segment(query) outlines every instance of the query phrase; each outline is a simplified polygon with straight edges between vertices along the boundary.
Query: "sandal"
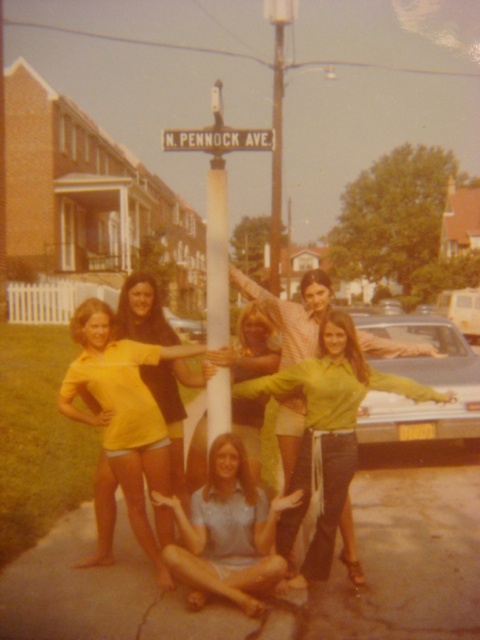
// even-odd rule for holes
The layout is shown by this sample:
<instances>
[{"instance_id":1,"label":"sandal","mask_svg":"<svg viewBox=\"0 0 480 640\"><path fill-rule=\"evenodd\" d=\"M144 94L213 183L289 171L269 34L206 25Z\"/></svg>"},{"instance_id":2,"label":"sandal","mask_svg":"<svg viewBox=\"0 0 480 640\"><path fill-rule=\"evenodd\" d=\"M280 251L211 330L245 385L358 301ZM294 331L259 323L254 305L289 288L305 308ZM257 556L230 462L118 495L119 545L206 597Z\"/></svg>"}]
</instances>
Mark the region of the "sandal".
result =
<instances>
[{"instance_id":1,"label":"sandal","mask_svg":"<svg viewBox=\"0 0 480 640\"><path fill-rule=\"evenodd\" d=\"M352 561L348 560L345 554L345 550L343 549L339 556L340 561L347 567L349 577L352 582L356 587L360 587L365 585L366 581L362 566L360 561Z\"/></svg>"}]
</instances>

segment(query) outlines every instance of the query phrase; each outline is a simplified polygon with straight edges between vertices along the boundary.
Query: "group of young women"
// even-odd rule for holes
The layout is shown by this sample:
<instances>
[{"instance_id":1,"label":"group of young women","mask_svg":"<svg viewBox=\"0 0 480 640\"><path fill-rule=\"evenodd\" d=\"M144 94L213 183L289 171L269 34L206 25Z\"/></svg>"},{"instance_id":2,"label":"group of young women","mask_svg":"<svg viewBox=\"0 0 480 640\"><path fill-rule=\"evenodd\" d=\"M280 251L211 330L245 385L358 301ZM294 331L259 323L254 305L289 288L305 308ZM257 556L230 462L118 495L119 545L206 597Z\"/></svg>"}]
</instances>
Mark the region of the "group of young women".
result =
<instances>
[{"instance_id":1,"label":"group of young women","mask_svg":"<svg viewBox=\"0 0 480 640\"><path fill-rule=\"evenodd\" d=\"M312 469L318 486L322 486L314 534L295 586L303 586L307 580L327 580L332 562L336 529L339 523L344 540L343 559L356 586L365 581L356 553L348 491L357 463L355 416L362 399L371 388L396 392L421 401L451 402L454 393L440 394L409 380L374 372L364 361L363 350L370 349L391 358L415 348L357 333L349 315L333 312L329 306L332 290L327 274L319 270L307 272L300 286L306 306L278 300L232 267L231 280L248 299L256 301L243 313L239 324L242 349L236 353L227 348L208 352L203 345L181 345L165 321L155 281L147 274L135 274L127 278L121 294L117 317L106 304L93 298L80 305L72 320L72 336L85 350L70 367L60 390L59 410L73 420L105 427L104 447L95 478L95 502L98 530L97 552L75 565L81 567L111 564L115 510L115 490L119 482L125 496L130 523L139 542L155 566L160 588L173 588L175 578L195 589L188 597L191 608L200 609L212 593L228 598L252 616L264 610L260 599L293 572L292 547L311 499ZM215 366L231 366L234 378L232 432L215 439L206 464L205 425L200 426L190 451L191 489L195 490L189 502L184 468L182 420L185 416L174 377L189 386L202 386L215 371ZM260 473L260 434L266 402L271 395L280 400L276 428L285 477L283 494L269 502L258 484ZM201 375L193 373L183 359L206 353L206 362ZM144 478L154 506L157 541L148 521L144 487ZM282 352L268 344L276 329L282 336ZM89 412L73 404L75 396L84 398ZM183 541L174 544L174 520ZM428 346L421 352L435 356Z\"/></svg>"}]
</instances>

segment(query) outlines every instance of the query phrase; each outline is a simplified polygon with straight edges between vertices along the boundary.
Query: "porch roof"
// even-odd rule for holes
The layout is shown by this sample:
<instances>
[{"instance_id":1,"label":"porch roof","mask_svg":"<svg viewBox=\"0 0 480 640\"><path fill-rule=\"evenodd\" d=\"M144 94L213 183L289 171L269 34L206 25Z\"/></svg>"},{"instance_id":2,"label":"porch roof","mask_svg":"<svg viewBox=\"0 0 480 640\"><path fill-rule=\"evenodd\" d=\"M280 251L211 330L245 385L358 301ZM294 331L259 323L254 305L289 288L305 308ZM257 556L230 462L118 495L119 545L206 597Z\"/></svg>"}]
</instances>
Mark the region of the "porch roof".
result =
<instances>
[{"instance_id":1,"label":"porch roof","mask_svg":"<svg viewBox=\"0 0 480 640\"><path fill-rule=\"evenodd\" d=\"M138 201L147 208L151 208L156 204L156 200L136 179L129 176L105 176L93 174L82 174L70 173L54 180L54 193L68 196L83 208L92 211L120 211L120 192L127 187L129 197Z\"/></svg>"}]
</instances>

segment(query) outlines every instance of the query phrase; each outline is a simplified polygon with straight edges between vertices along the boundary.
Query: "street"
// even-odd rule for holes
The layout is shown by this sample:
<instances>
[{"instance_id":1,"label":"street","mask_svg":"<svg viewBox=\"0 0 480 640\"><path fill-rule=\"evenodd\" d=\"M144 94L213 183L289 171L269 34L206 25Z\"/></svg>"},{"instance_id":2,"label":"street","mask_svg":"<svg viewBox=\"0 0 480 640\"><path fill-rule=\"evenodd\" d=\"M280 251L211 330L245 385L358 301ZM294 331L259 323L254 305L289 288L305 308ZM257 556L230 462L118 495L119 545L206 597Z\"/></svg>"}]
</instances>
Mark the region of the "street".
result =
<instances>
[{"instance_id":1,"label":"street","mask_svg":"<svg viewBox=\"0 0 480 640\"><path fill-rule=\"evenodd\" d=\"M306 640L451 640L458 638L470 640L480 637L480 594L478 577L480 570L480 455L467 450L461 441L368 446L361 450L361 468L355 477L351 490L359 552L367 577L367 587L357 592L348 582L344 566L336 559L329 582L314 588L310 594L301 637ZM341 548L340 535L337 540L337 556Z\"/></svg>"}]
</instances>

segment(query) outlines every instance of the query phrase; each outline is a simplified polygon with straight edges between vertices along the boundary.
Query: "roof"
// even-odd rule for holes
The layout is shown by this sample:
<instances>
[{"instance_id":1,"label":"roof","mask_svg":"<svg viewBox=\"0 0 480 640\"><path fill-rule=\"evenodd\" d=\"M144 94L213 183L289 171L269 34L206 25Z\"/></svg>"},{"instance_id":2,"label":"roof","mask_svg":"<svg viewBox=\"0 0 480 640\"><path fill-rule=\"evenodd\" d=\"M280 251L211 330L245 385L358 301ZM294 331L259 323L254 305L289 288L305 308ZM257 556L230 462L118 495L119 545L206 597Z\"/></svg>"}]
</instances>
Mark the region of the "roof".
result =
<instances>
[{"instance_id":1,"label":"roof","mask_svg":"<svg viewBox=\"0 0 480 640\"><path fill-rule=\"evenodd\" d=\"M455 241L460 245L466 246L470 246L470 237L480 235L480 188L475 189L459 189L454 193L449 195L447 203L447 210L444 216L444 228L447 239Z\"/></svg>"}]
</instances>

